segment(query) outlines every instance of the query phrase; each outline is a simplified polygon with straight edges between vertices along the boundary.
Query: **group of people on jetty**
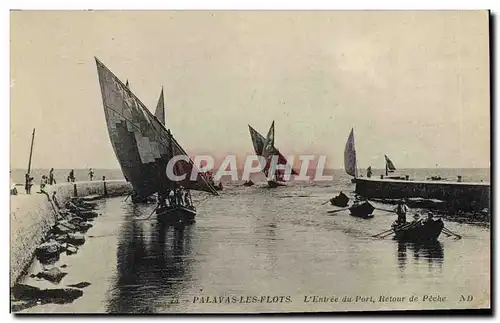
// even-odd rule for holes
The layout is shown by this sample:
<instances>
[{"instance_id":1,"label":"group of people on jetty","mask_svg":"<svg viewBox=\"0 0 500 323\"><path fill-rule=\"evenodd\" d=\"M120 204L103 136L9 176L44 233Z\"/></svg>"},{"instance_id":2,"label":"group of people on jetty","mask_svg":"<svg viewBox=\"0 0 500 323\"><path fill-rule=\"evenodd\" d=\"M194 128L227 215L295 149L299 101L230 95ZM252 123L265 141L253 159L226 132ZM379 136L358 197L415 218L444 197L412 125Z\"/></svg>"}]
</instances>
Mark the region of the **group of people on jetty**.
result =
<instances>
[{"instance_id":1,"label":"group of people on jetty","mask_svg":"<svg viewBox=\"0 0 500 323\"><path fill-rule=\"evenodd\" d=\"M180 187L172 190L168 189L164 194L158 194L158 208L160 209L179 206L184 206L190 208L194 208L192 201L191 195L189 190L182 187Z\"/></svg>"},{"instance_id":2,"label":"group of people on jetty","mask_svg":"<svg viewBox=\"0 0 500 323\"><path fill-rule=\"evenodd\" d=\"M51 168L48 175L42 175L40 182L40 192L43 192L47 185L53 185L57 184L54 173L54 168ZM34 183L34 178L29 173L25 173L25 181L24 186L26 194L31 194L31 190ZM76 180L73 168L69 173L67 177L67 182L75 182ZM90 167L88 174L90 181L93 181L94 175L94 171ZM17 189L11 189L11 195L17 195ZM105 176L103 176L103 180L105 180Z\"/></svg>"}]
</instances>

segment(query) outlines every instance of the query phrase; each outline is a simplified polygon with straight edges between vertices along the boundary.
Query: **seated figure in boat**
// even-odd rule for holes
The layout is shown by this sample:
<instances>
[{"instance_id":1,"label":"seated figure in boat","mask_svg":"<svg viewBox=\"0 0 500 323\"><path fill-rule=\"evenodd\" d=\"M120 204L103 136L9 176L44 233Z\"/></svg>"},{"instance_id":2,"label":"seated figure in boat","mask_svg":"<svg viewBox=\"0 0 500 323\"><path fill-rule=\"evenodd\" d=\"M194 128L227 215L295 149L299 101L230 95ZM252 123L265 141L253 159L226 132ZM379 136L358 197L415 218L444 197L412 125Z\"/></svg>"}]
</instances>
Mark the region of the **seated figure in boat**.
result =
<instances>
[{"instance_id":1,"label":"seated figure in boat","mask_svg":"<svg viewBox=\"0 0 500 323\"><path fill-rule=\"evenodd\" d=\"M439 222L443 222L442 221L440 217L434 217L434 214L432 212L428 212L427 217L423 222L424 227L425 226L428 226L433 225Z\"/></svg>"},{"instance_id":2,"label":"seated figure in boat","mask_svg":"<svg viewBox=\"0 0 500 323\"><path fill-rule=\"evenodd\" d=\"M367 177L370 178L371 178L372 174L372 169L370 165L367 169Z\"/></svg>"},{"instance_id":3,"label":"seated figure in boat","mask_svg":"<svg viewBox=\"0 0 500 323\"><path fill-rule=\"evenodd\" d=\"M176 201L175 192L172 190L171 189L168 193L168 197L169 205L172 206L176 205Z\"/></svg>"},{"instance_id":4,"label":"seated figure in boat","mask_svg":"<svg viewBox=\"0 0 500 323\"><path fill-rule=\"evenodd\" d=\"M183 197L182 188L177 188L175 191L175 195L176 205L183 205Z\"/></svg>"}]
</instances>

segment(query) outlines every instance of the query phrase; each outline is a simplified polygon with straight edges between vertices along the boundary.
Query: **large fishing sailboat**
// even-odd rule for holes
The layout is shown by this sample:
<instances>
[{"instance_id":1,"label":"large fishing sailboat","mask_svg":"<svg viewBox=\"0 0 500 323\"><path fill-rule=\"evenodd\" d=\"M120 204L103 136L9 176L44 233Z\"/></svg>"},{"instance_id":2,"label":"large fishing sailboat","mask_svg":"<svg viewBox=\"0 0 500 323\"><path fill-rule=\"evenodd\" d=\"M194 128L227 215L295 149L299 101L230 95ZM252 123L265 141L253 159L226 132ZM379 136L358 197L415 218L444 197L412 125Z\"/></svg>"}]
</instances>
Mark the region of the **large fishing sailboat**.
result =
<instances>
[{"instance_id":1,"label":"large fishing sailboat","mask_svg":"<svg viewBox=\"0 0 500 323\"><path fill-rule=\"evenodd\" d=\"M268 179L268 187L273 188L286 185L286 182L284 176L286 171L277 169L275 170L271 170L271 162L273 156L277 156L277 165L286 165L288 160L281 154L274 144L275 131L274 128L274 121L273 121L266 137L263 136L249 125L250 134L256 155L264 157L267 163L262 167L262 171ZM294 175L299 175L292 167L291 174ZM269 172L272 171L273 175L269 178Z\"/></svg>"},{"instance_id":2,"label":"large fishing sailboat","mask_svg":"<svg viewBox=\"0 0 500 323\"><path fill-rule=\"evenodd\" d=\"M166 118L165 114L164 95L163 86L162 88L158 102L156 108L154 116L155 114L155 116L160 122L163 126L166 126L165 122Z\"/></svg>"},{"instance_id":3,"label":"large fishing sailboat","mask_svg":"<svg viewBox=\"0 0 500 323\"><path fill-rule=\"evenodd\" d=\"M345 146L344 155L344 163L345 171L348 175L353 176L352 182L354 183L358 177L357 159L356 154L355 144L354 137L354 129L352 128Z\"/></svg>"},{"instance_id":4,"label":"large fishing sailboat","mask_svg":"<svg viewBox=\"0 0 500 323\"><path fill-rule=\"evenodd\" d=\"M191 199L190 190L196 190L203 191L218 195L213 186L208 183L204 175L199 173L195 180L191 180L191 173L198 170L183 148L179 144L170 132L146 107L133 93L128 86L124 84L102 63L96 57L96 62L108 131L113 148L125 177L132 184L135 196L138 200L146 198L154 194L158 194L158 204L156 212L160 220L179 222L192 222L196 214L196 210ZM173 164L173 174L179 176L179 180L173 180L167 176L167 166L170 160L175 157L183 157Z\"/></svg>"}]
</instances>

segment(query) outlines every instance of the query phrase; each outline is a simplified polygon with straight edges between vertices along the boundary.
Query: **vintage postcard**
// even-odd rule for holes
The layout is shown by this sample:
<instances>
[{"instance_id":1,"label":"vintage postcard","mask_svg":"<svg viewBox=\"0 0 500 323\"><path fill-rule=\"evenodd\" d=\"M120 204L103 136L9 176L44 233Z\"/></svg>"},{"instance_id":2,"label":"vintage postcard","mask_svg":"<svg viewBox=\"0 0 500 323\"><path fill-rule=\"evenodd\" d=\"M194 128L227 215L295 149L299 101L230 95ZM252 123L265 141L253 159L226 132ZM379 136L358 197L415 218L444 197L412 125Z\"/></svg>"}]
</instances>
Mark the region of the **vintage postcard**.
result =
<instances>
[{"instance_id":1,"label":"vintage postcard","mask_svg":"<svg viewBox=\"0 0 500 323\"><path fill-rule=\"evenodd\" d=\"M468 309L491 310L490 145L490 12L481 11L16 11L10 11L11 178L10 197L10 309L15 314L48 313L280 313Z\"/></svg>"}]
</instances>

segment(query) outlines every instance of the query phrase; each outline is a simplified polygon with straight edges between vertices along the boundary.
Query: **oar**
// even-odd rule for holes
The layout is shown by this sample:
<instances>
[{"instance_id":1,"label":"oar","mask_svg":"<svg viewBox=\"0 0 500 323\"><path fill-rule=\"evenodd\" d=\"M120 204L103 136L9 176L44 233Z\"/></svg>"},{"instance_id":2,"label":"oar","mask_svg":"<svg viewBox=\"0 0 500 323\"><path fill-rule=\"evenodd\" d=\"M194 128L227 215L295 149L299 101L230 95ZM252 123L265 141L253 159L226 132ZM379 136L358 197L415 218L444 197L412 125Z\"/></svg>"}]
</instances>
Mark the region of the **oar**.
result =
<instances>
[{"instance_id":1,"label":"oar","mask_svg":"<svg viewBox=\"0 0 500 323\"><path fill-rule=\"evenodd\" d=\"M326 212L331 214L332 213L336 213L342 211L348 210L350 208L342 208L344 209L333 210Z\"/></svg>"},{"instance_id":2,"label":"oar","mask_svg":"<svg viewBox=\"0 0 500 323\"><path fill-rule=\"evenodd\" d=\"M390 232L384 235L378 236L377 238L383 239L389 236L390 235L397 233L393 230L390 231Z\"/></svg>"},{"instance_id":3,"label":"oar","mask_svg":"<svg viewBox=\"0 0 500 323\"><path fill-rule=\"evenodd\" d=\"M326 201L320 205L323 205L331 201L329 200Z\"/></svg>"},{"instance_id":4,"label":"oar","mask_svg":"<svg viewBox=\"0 0 500 323\"><path fill-rule=\"evenodd\" d=\"M443 229L443 233L447 236L449 237L454 236L450 234L444 230Z\"/></svg>"},{"instance_id":5,"label":"oar","mask_svg":"<svg viewBox=\"0 0 500 323\"><path fill-rule=\"evenodd\" d=\"M445 227L443 229L444 232L454 236L458 239L461 239L462 237L462 236L455 233Z\"/></svg>"},{"instance_id":6,"label":"oar","mask_svg":"<svg viewBox=\"0 0 500 323\"><path fill-rule=\"evenodd\" d=\"M411 222L399 227L394 228L393 233L396 233L400 232L400 231L409 229L416 226L416 225L421 222L419 221L415 222ZM382 237L383 238L391 234L393 234L391 233Z\"/></svg>"},{"instance_id":7,"label":"oar","mask_svg":"<svg viewBox=\"0 0 500 323\"><path fill-rule=\"evenodd\" d=\"M384 231L374 235L371 236L373 237L377 237L383 234L388 233L388 232L393 230L392 228L388 230L386 230Z\"/></svg>"},{"instance_id":8,"label":"oar","mask_svg":"<svg viewBox=\"0 0 500 323\"><path fill-rule=\"evenodd\" d=\"M392 213L396 213L396 211L392 210L385 209L374 207L374 209L378 210Z\"/></svg>"},{"instance_id":9,"label":"oar","mask_svg":"<svg viewBox=\"0 0 500 323\"><path fill-rule=\"evenodd\" d=\"M372 236L372 237L383 238L384 238L394 233L398 232L402 230L407 229L415 225L419 222L412 222L401 226L399 228L397 227L393 229L393 228L390 229L382 232L378 234Z\"/></svg>"}]
</instances>

